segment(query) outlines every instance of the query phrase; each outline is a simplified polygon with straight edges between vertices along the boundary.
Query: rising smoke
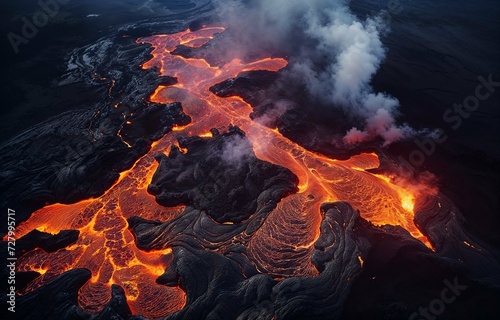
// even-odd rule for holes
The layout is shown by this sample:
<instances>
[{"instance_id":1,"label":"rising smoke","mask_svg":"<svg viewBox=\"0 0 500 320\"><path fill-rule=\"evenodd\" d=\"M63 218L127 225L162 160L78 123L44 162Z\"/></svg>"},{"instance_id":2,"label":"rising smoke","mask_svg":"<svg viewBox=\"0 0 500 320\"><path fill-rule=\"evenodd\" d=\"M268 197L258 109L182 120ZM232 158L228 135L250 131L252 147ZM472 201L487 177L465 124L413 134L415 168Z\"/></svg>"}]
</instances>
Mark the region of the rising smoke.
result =
<instances>
[{"instance_id":1,"label":"rising smoke","mask_svg":"<svg viewBox=\"0 0 500 320\"><path fill-rule=\"evenodd\" d=\"M361 20L351 13L347 1L337 0L265 0L247 1L240 0L229 3L218 0L217 4L222 20L227 22L230 28L238 34L238 49L249 51L258 49L271 51L289 52L290 72L294 78L300 80L312 97L334 108L340 108L350 120L364 122L361 128L354 127L345 134L343 141L347 144L353 144L381 137L385 145L413 135L414 131L408 125L397 125L396 120L399 104L397 99L385 93L376 93L369 83L385 57L385 50L381 41L381 34L387 31L381 19L375 16Z\"/></svg>"},{"instance_id":2,"label":"rising smoke","mask_svg":"<svg viewBox=\"0 0 500 320\"><path fill-rule=\"evenodd\" d=\"M233 135L235 136L231 136L224 141L220 155L222 161L234 169L239 170L244 162L245 158L249 158L253 155L253 151L252 146L249 141L238 135Z\"/></svg>"}]
</instances>

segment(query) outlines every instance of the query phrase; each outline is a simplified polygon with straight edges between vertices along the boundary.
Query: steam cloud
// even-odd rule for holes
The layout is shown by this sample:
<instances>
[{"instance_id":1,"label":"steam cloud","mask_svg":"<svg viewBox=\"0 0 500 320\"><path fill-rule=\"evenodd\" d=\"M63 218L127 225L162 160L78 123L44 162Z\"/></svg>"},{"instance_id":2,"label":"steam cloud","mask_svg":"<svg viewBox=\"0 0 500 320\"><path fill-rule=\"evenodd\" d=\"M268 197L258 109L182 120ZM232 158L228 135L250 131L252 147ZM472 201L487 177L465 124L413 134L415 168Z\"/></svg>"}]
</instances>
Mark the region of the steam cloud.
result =
<instances>
[{"instance_id":1,"label":"steam cloud","mask_svg":"<svg viewBox=\"0 0 500 320\"><path fill-rule=\"evenodd\" d=\"M222 149L221 153L221 157L222 161L231 166L237 169L239 169L243 162L245 158L250 157L253 153L252 145L246 140L239 135L235 135L228 138L225 142Z\"/></svg>"},{"instance_id":2,"label":"steam cloud","mask_svg":"<svg viewBox=\"0 0 500 320\"><path fill-rule=\"evenodd\" d=\"M292 75L302 81L311 96L336 108L340 108L351 120L364 121L364 128L354 127L346 133L343 139L345 143L352 144L381 137L386 145L414 134L413 129L406 125L397 125L396 120L399 103L397 99L385 93L376 93L370 85L371 80L385 57L385 52L380 36L386 29L379 17L371 17L361 21L351 13L346 1L338 0L259 0L248 2L241 0L229 4L225 1L217 2L221 16L238 35L240 48L251 50L257 48L290 52L290 67Z\"/></svg>"}]
</instances>

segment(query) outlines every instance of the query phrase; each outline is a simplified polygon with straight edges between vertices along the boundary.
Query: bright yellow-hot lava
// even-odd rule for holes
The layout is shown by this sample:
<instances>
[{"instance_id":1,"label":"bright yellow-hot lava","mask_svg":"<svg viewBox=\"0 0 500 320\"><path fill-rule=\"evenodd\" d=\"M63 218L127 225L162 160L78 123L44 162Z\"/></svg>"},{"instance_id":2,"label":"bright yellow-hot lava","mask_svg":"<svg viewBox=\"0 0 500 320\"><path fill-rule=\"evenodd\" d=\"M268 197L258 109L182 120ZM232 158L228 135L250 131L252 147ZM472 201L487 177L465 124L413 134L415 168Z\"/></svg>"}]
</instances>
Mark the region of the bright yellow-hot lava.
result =
<instances>
[{"instance_id":1,"label":"bright yellow-hot lava","mask_svg":"<svg viewBox=\"0 0 500 320\"><path fill-rule=\"evenodd\" d=\"M373 153L357 155L346 161L336 160L311 152L282 136L278 130L263 126L250 120L251 106L239 97L221 98L209 92L210 87L227 79L236 77L242 71L261 70L278 71L288 64L283 58L269 58L246 63L236 58L222 67L212 66L202 58L184 58L170 53L180 45L196 48L201 47L225 29L218 27L208 27L197 31L186 31L170 35L158 35L139 39L138 43L149 43L154 47L153 58L144 64L143 68L159 67L162 75L175 76L179 80L175 86L159 86L149 99L153 102L166 103L177 101L182 103L185 112L192 117L192 123L184 127L175 127L172 132L153 144L151 151L137 162L133 168L121 174L118 182L101 197L69 205L51 205L36 211L29 220L19 226L19 237L34 229L54 233L67 229L80 230L80 235L76 245L50 254L38 249L28 253L19 259L20 271L37 270L44 274L30 284L28 291L46 283L62 272L75 268L89 268L92 272L92 278L81 290L79 297L80 306L97 313L110 298L110 284L119 284L125 289L129 304L134 312L150 318L164 316L181 308L186 303L183 290L155 284L155 280L168 266L171 260L171 249L167 248L161 252L145 252L137 249L125 219L136 215L149 220L168 221L178 216L184 207L166 208L158 205L146 189L157 166L153 155L167 151L175 143L178 135L210 137L209 129L225 127L231 124L239 126L251 141L258 158L290 169L299 179L299 192L282 199L247 245L249 257L260 271L271 274L278 278L289 276L312 276L318 273L311 261L313 245L319 234L321 204L330 201L347 201L360 211L362 217L377 225L400 225L429 247L429 242L413 223L416 194L391 182L386 176L372 174L365 170L376 168L380 165L377 155Z\"/></svg>"}]
</instances>

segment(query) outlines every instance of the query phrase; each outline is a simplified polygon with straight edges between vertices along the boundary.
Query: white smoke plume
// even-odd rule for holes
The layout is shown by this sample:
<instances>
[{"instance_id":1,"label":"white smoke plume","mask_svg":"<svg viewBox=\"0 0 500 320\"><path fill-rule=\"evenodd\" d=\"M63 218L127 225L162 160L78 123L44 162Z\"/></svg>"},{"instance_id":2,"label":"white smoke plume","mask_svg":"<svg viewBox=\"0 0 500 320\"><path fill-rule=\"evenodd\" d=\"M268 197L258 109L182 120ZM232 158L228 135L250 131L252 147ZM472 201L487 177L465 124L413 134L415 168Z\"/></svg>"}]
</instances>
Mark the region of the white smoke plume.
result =
<instances>
[{"instance_id":1,"label":"white smoke plume","mask_svg":"<svg viewBox=\"0 0 500 320\"><path fill-rule=\"evenodd\" d=\"M359 128L354 127L345 134L343 141L348 144L353 144L381 137L386 145L415 134L408 125L399 126L396 122L399 104L397 99L385 93L375 93L369 83L385 58L385 51L381 39L381 33L385 32L386 28L378 17L370 17L362 21L350 12L347 1L337 0L265 0L245 1L241 0L230 3L219 1L219 11L224 21L228 21L230 28L237 31L239 39L238 47L245 49L259 47L271 50L284 48L290 52L290 69L293 76L302 81L310 95L335 108L341 108L350 119L355 120L363 119L365 127Z\"/></svg>"},{"instance_id":2,"label":"white smoke plume","mask_svg":"<svg viewBox=\"0 0 500 320\"><path fill-rule=\"evenodd\" d=\"M282 115L287 111L293 109L294 103L290 101L284 100L278 100L273 103L273 107L260 116L252 120L259 123L265 126L272 126L278 119Z\"/></svg>"},{"instance_id":3,"label":"white smoke plume","mask_svg":"<svg viewBox=\"0 0 500 320\"><path fill-rule=\"evenodd\" d=\"M225 140L222 150L220 155L223 161L228 165L235 168L240 168L240 167L244 161L244 159L253 155L253 151L252 146L249 141L238 135L234 135Z\"/></svg>"}]
</instances>

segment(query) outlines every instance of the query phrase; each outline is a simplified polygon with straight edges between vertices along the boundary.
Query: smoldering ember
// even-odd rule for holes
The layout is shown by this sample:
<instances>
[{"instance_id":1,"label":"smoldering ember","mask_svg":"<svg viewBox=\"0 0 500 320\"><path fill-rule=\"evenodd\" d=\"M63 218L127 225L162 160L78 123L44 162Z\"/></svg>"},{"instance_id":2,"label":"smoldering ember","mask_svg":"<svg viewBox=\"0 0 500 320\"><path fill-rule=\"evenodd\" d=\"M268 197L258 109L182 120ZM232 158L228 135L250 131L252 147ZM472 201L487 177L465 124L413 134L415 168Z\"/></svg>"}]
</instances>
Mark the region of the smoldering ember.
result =
<instances>
[{"instance_id":1,"label":"smoldering ember","mask_svg":"<svg viewBox=\"0 0 500 320\"><path fill-rule=\"evenodd\" d=\"M500 312L499 157L497 142L499 123L500 44L493 39L500 29L497 19L500 5L490 0L467 3L460 1L328 1L244 0L43 1L6 4L4 12L5 49L2 122L0 186L5 221L1 225L1 257L2 319L412 319L493 319Z\"/></svg>"}]
</instances>

